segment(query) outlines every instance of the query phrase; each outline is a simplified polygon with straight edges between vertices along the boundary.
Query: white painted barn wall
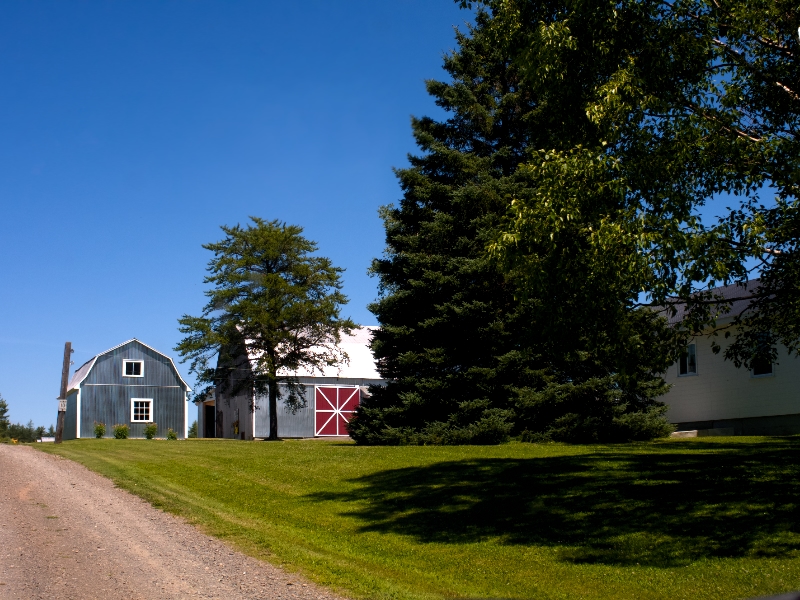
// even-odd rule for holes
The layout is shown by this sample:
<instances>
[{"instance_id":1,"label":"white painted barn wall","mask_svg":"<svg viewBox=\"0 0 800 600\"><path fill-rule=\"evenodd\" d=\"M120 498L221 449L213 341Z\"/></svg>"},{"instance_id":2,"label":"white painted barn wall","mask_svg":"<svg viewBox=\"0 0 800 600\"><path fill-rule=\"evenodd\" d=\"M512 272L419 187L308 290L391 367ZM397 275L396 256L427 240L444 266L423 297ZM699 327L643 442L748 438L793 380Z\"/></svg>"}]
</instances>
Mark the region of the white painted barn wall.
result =
<instances>
[{"instance_id":1,"label":"white painted barn wall","mask_svg":"<svg viewBox=\"0 0 800 600\"><path fill-rule=\"evenodd\" d=\"M723 359L722 353L731 341L720 335L717 339L723 350L720 354L714 354L711 349L711 340L706 337L694 338L697 354L697 375L678 376L678 364L672 365L665 374L665 380L673 386L667 394L660 399L669 406L667 417L670 422L679 423L784 415L800 413L800 360L789 356L784 347L779 348L778 359L771 376L752 377L748 369L735 367L731 362Z\"/></svg>"}]
</instances>

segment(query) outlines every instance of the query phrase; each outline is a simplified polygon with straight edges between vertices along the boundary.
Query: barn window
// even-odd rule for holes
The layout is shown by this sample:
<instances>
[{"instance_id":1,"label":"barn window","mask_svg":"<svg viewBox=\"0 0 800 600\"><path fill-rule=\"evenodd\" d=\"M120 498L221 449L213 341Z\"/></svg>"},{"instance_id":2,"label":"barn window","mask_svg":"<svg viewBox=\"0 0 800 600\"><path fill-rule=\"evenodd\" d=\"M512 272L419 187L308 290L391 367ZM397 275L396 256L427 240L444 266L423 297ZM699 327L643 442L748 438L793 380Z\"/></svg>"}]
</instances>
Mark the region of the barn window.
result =
<instances>
[{"instance_id":1,"label":"barn window","mask_svg":"<svg viewBox=\"0 0 800 600\"><path fill-rule=\"evenodd\" d=\"M133 398L131 401L131 409L132 413L131 420L133 422L153 422L152 413L152 399L147 399Z\"/></svg>"},{"instance_id":2,"label":"barn window","mask_svg":"<svg viewBox=\"0 0 800 600\"><path fill-rule=\"evenodd\" d=\"M143 360L123 360L123 376L130 377L143 377Z\"/></svg>"},{"instance_id":3,"label":"barn window","mask_svg":"<svg viewBox=\"0 0 800 600\"><path fill-rule=\"evenodd\" d=\"M679 376L693 375L697 375L697 369L696 344L689 344L686 348L685 353L680 357L679 364Z\"/></svg>"}]
</instances>

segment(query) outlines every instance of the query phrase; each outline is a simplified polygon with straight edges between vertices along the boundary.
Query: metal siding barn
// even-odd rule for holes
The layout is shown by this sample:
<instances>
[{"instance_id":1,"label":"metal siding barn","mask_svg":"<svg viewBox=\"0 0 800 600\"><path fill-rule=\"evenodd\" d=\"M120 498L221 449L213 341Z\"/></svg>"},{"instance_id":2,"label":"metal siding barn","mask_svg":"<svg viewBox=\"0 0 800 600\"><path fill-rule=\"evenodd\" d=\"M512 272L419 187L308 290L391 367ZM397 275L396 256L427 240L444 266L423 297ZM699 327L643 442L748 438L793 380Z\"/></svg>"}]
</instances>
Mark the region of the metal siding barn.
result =
<instances>
[{"instance_id":1,"label":"metal siding barn","mask_svg":"<svg viewBox=\"0 0 800 600\"><path fill-rule=\"evenodd\" d=\"M374 327L361 327L354 330L352 336L343 336L339 347L347 353L349 360L345 363L327 367L319 374L303 370L293 373L282 373L283 376L294 375L305 388L305 406L293 413L282 399L278 400L278 432L281 438L307 438L319 436L347 436L346 424L370 385L384 385L383 380L378 373L369 345ZM246 395L231 397L218 391L216 407L217 437L246 439L265 438L269 436L269 411L268 396L258 395L252 403ZM239 422L239 434L233 434L233 425ZM203 411L202 404L197 409Z\"/></svg>"},{"instance_id":2,"label":"metal siding barn","mask_svg":"<svg viewBox=\"0 0 800 600\"><path fill-rule=\"evenodd\" d=\"M171 359L134 338L94 357L75 371L68 387L67 412L65 416L65 438L94 437L94 423L103 423L106 427L106 437L113 437L113 425L126 424L130 427L130 437L144 437L144 427L150 423L157 423L157 437L166 437L169 428L173 429L181 439L186 436L187 396L190 388L183 380Z\"/></svg>"},{"instance_id":3,"label":"metal siding barn","mask_svg":"<svg viewBox=\"0 0 800 600\"><path fill-rule=\"evenodd\" d=\"M283 401L279 400L278 405L278 429L281 437L294 438L314 437L314 407L313 396L314 390L313 386L306 386L304 395L305 399L305 406L300 408L294 413L287 407ZM269 414L268 397L259 395L256 400L256 410L254 414L255 422L255 438L266 438L269 434ZM281 393L286 394L286 390Z\"/></svg>"},{"instance_id":4,"label":"metal siding barn","mask_svg":"<svg viewBox=\"0 0 800 600\"><path fill-rule=\"evenodd\" d=\"M63 439L68 440L76 438L77 430L77 400L78 392L75 391L67 395L67 405L64 420Z\"/></svg>"}]
</instances>

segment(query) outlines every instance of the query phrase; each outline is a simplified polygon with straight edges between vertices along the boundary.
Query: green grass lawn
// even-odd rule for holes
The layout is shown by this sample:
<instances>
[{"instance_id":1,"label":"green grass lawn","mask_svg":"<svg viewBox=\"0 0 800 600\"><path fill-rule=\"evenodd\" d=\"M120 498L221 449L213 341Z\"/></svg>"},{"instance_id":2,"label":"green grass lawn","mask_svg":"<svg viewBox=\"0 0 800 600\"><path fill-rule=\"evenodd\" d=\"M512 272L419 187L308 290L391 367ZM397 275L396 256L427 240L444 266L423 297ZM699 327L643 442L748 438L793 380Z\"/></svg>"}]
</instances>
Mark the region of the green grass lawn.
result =
<instances>
[{"instance_id":1,"label":"green grass lawn","mask_svg":"<svg viewBox=\"0 0 800 600\"><path fill-rule=\"evenodd\" d=\"M490 598L705 599L746 598L800 588L800 437L786 438L719 438L601 446L511 444L493 447L357 447L351 444L321 441L247 442L214 440L162 441L130 440L83 440L35 446L75 460L113 479L118 485L191 522L247 552L301 573L318 582L362 598Z\"/></svg>"}]
</instances>

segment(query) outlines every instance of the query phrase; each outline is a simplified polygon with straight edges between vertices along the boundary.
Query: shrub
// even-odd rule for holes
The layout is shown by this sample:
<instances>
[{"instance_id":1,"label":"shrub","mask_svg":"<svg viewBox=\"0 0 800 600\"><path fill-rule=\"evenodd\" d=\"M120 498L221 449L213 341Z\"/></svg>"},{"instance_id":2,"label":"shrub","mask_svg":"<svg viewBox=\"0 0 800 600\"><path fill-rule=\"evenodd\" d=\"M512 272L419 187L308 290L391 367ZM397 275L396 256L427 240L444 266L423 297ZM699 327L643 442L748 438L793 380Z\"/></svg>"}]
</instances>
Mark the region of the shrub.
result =
<instances>
[{"instance_id":1,"label":"shrub","mask_svg":"<svg viewBox=\"0 0 800 600\"><path fill-rule=\"evenodd\" d=\"M668 436L675 429L665 418L667 407L653 398L629 393L623 388L609 391L613 386L604 380L591 380L584 382L554 382L540 390L531 389L519 390L516 402L517 425L521 431L519 441L536 442L556 441L571 443L605 443L641 441Z\"/></svg>"},{"instance_id":2,"label":"shrub","mask_svg":"<svg viewBox=\"0 0 800 600\"><path fill-rule=\"evenodd\" d=\"M171 428L169 428L167 434L167 440L177 440L177 433Z\"/></svg>"},{"instance_id":3,"label":"shrub","mask_svg":"<svg viewBox=\"0 0 800 600\"><path fill-rule=\"evenodd\" d=\"M157 432L157 423L150 423L144 426L144 434L146 439L153 439Z\"/></svg>"},{"instance_id":4,"label":"shrub","mask_svg":"<svg viewBox=\"0 0 800 600\"><path fill-rule=\"evenodd\" d=\"M126 424L118 424L113 426L113 434L115 439L127 439L129 436L129 426Z\"/></svg>"},{"instance_id":5,"label":"shrub","mask_svg":"<svg viewBox=\"0 0 800 600\"><path fill-rule=\"evenodd\" d=\"M198 424L196 419L191 425L189 428L188 433L188 438L197 438L198 436Z\"/></svg>"},{"instance_id":6,"label":"shrub","mask_svg":"<svg viewBox=\"0 0 800 600\"><path fill-rule=\"evenodd\" d=\"M106 433L106 427L104 423L96 422L94 424L94 434L96 438L103 438Z\"/></svg>"}]
</instances>

